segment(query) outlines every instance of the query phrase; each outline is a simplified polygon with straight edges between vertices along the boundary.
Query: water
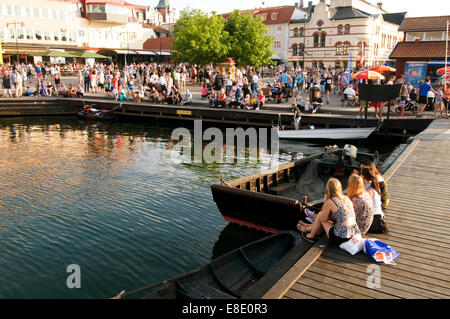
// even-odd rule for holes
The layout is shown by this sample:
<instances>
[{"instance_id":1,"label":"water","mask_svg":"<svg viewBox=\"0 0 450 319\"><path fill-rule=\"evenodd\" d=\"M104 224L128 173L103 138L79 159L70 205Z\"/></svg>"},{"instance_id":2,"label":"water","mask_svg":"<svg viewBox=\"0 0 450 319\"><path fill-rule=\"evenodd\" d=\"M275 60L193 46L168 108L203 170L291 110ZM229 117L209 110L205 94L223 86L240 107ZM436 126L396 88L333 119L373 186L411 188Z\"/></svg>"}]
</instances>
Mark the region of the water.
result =
<instances>
[{"instance_id":1,"label":"water","mask_svg":"<svg viewBox=\"0 0 450 319\"><path fill-rule=\"evenodd\" d=\"M211 196L210 184L219 181L219 167L227 180L247 175L267 167L267 158L258 162L228 165L220 164L177 164L171 160L171 128L139 123L121 123L98 125L86 125L73 118L50 117L22 119L0 119L0 270L0 298L109 298L124 289L128 291L192 270L227 251L265 235L240 228L230 227L222 218ZM307 154L317 153L322 150L322 145L290 143L282 143L282 162L291 159L290 149ZM81 267L81 289L67 289L67 265L76 264ZM364 150L372 151L370 144Z\"/></svg>"}]
</instances>

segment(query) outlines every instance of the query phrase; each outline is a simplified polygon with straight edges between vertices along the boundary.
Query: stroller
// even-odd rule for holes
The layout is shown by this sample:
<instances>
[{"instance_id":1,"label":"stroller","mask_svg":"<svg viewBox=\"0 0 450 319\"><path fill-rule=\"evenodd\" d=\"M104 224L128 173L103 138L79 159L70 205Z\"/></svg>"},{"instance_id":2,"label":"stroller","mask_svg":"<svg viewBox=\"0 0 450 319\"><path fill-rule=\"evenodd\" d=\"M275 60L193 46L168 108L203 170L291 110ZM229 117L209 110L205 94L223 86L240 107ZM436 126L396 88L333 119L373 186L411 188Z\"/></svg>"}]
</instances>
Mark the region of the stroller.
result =
<instances>
[{"instance_id":1,"label":"stroller","mask_svg":"<svg viewBox=\"0 0 450 319\"><path fill-rule=\"evenodd\" d=\"M418 109L418 105L417 102L411 99L407 98L406 103L405 101L405 106L404 108L405 112L410 111L414 114L417 114ZM395 113L400 114L402 109L401 106L399 106L395 108Z\"/></svg>"}]
</instances>

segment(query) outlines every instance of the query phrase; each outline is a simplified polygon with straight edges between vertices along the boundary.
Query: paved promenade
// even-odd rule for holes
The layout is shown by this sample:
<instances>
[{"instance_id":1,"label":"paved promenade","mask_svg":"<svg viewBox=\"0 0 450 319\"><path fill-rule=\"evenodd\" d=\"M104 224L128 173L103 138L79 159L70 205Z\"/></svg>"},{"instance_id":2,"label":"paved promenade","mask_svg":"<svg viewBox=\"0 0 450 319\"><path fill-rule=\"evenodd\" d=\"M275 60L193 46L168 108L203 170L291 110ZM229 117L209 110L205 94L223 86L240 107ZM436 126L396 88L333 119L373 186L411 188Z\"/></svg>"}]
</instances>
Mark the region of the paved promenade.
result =
<instances>
[{"instance_id":1,"label":"paved promenade","mask_svg":"<svg viewBox=\"0 0 450 319\"><path fill-rule=\"evenodd\" d=\"M401 254L394 266L380 265L380 287L369 288L367 282L372 271L368 267L376 264L364 253L353 256L338 248L324 248L324 242L317 242L311 250L263 297L273 299L341 299L350 298L355 299L443 298L450 299L450 237L449 233L450 223L450 198L449 194L450 184L450 120L435 120L425 131L420 133L384 175L389 185L390 201L386 214L386 220L389 231L388 235L369 235L365 237L377 238L389 244Z\"/></svg>"}]
</instances>

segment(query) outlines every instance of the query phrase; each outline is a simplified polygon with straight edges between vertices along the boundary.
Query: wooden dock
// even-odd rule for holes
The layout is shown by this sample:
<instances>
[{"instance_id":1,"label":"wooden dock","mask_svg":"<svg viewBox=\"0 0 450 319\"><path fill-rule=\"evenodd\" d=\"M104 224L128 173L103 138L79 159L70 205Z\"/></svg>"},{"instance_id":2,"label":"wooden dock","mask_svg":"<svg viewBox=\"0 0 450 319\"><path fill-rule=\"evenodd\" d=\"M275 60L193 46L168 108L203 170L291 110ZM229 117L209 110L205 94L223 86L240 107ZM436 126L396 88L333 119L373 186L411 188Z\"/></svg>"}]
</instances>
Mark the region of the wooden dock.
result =
<instances>
[{"instance_id":1,"label":"wooden dock","mask_svg":"<svg viewBox=\"0 0 450 319\"><path fill-rule=\"evenodd\" d=\"M419 134L385 174L391 201L385 215L389 231L388 235L366 235L367 238L377 238L389 244L401 254L394 266L380 265L380 276L381 280L379 288L369 288L367 283L372 271L368 266L377 264L362 252L354 256L338 248L326 247L326 240L320 241L291 268L266 294L263 298L268 299L388 299L450 299L450 152L450 120L435 120L425 131Z\"/></svg>"},{"instance_id":2,"label":"wooden dock","mask_svg":"<svg viewBox=\"0 0 450 319\"><path fill-rule=\"evenodd\" d=\"M258 111L210 108L205 102L182 106L166 105L144 102L137 103L133 102L123 102L121 108L113 112L120 117L137 118L148 120L152 119L160 121L176 122L180 121L191 122L195 120L201 120L205 123L216 125L255 127L265 127L270 128L279 124L288 129L293 129L293 113L284 109L270 108L262 109ZM383 135L407 137L414 135L422 131L431 123L432 119L428 118L418 119L414 117L403 119L392 118L381 122L373 117L366 121L362 119L356 119L356 113L342 111L340 112L326 113L326 111L315 114L302 114L301 127L307 127L312 126L330 128L367 127L379 127L379 131L375 134ZM76 115L84 103L80 99L49 97L26 97L19 99L0 99L0 117L59 115ZM88 104L96 104L97 108L111 109L117 106L119 102L104 98L92 97L85 97L84 102Z\"/></svg>"}]
</instances>

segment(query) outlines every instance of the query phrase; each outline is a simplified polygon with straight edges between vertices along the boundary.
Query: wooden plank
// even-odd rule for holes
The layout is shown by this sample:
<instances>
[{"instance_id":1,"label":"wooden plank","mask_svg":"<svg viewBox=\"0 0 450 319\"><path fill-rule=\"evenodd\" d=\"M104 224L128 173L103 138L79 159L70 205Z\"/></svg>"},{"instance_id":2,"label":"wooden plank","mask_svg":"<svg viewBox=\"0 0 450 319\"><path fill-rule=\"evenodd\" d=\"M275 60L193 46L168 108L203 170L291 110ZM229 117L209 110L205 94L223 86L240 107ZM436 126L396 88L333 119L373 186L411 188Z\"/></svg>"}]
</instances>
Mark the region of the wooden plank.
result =
<instances>
[{"instance_id":1,"label":"wooden plank","mask_svg":"<svg viewBox=\"0 0 450 319\"><path fill-rule=\"evenodd\" d=\"M392 266L381 265L382 269L382 272L386 272L400 275L420 281L423 281L430 284L447 289L450 296L450 290L447 288L449 287L448 282L443 280L430 277L426 277L421 274L420 271L415 270L413 271L406 271L398 266L390 267ZM329 251L327 251L327 257L331 257L333 259L340 260L349 263L355 262L354 261L355 256L347 256L341 253L337 253ZM368 265L368 262L364 263L359 263L364 265Z\"/></svg>"},{"instance_id":2,"label":"wooden plank","mask_svg":"<svg viewBox=\"0 0 450 319\"><path fill-rule=\"evenodd\" d=\"M407 284L403 282L399 281L398 277L394 276L389 276L388 274L382 273L381 283L380 283L382 287L389 287L402 290L403 291L410 292L422 297L431 298L442 298L444 295L432 292ZM317 267L326 269L335 273L339 273L341 275L367 280L369 275L362 267L358 268L354 267L342 267L342 264L338 265L329 262L320 258L315 264ZM348 266L352 266L349 263Z\"/></svg>"},{"instance_id":3,"label":"wooden plank","mask_svg":"<svg viewBox=\"0 0 450 319\"><path fill-rule=\"evenodd\" d=\"M319 298L311 295L312 294L311 290L305 289L307 291L299 291L292 289L288 291L288 293L282 298L285 299L315 299Z\"/></svg>"},{"instance_id":4,"label":"wooden plank","mask_svg":"<svg viewBox=\"0 0 450 319\"><path fill-rule=\"evenodd\" d=\"M289 270L263 297L262 299L281 299L287 292L295 283L320 256L325 249L327 240L328 240L326 236L322 236L320 240Z\"/></svg>"},{"instance_id":5,"label":"wooden plank","mask_svg":"<svg viewBox=\"0 0 450 319\"><path fill-rule=\"evenodd\" d=\"M290 291L295 291L301 293L308 293L315 297L323 299L341 299L352 298L350 297L344 297L341 295L345 295L345 290L341 290L341 294L338 294L333 291L333 287L329 287L325 290L323 286L319 283L303 276L301 279L301 282L297 282L291 289ZM320 286L320 288L316 287ZM349 293L351 292L347 292L347 294Z\"/></svg>"},{"instance_id":6,"label":"wooden plank","mask_svg":"<svg viewBox=\"0 0 450 319\"><path fill-rule=\"evenodd\" d=\"M399 272L391 271L390 267L382 267L382 278L387 278L385 279L399 281L405 284L422 290L427 293L438 294L440 298L450 298L450 289L438 287L428 282L424 281L417 280L416 276L403 276L403 273ZM353 261L347 261L332 257L323 255L318 259L322 262L331 264L335 265L340 269L352 269L359 272L366 273L367 268L367 264L360 264Z\"/></svg>"},{"instance_id":7,"label":"wooden plank","mask_svg":"<svg viewBox=\"0 0 450 319\"><path fill-rule=\"evenodd\" d=\"M393 282L389 281L384 281L380 289L372 289L367 287L367 281L369 274L367 273L356 272L351 270L336 268L329 267L328 264L320 263L320 258L314 265L314 269L312 266L310 270L324 276L332 277L339 273L339 277L341 281L351 284L355 285L354 291L358 291L362 288L380 292L384 293L401 298L419 299L428 298L420 294L415 293L411 292L410 287Z\"/></svg>"},{"instance_id":8,"label":"wooden plank","mask_svg":"<svg viewBox=\"0 0 450 319\"><path fill-rule=\"evenodd\" d=\"M361 286L346 282L344 276L336 277L336 272L330 276L321 273L315 268L311 267L310 271L304 274L300 282L306 279L310 281L320 282L324 290L328 291L332 291L337 294L342 290L344 291L347 290L352 294L350 298L357 299L377 298L384 299L400 299L398 297L385 293L373 290L366 287ZM340 293L344 294L345 292Z\"/></svg>"}]
</instances>

